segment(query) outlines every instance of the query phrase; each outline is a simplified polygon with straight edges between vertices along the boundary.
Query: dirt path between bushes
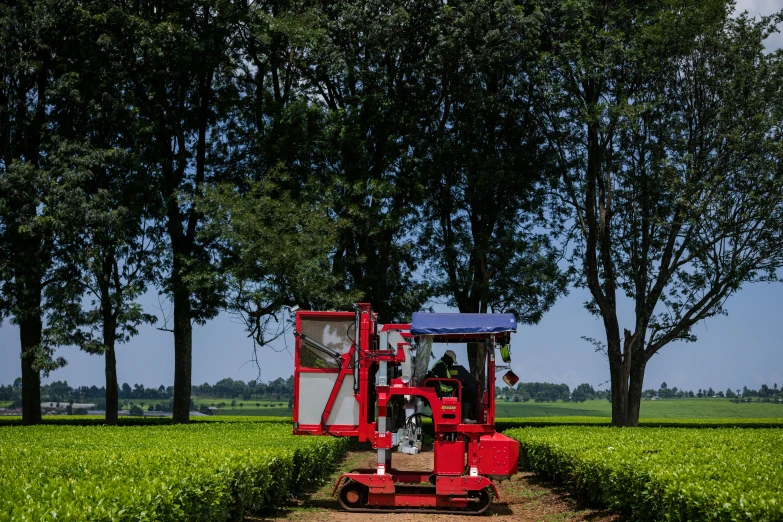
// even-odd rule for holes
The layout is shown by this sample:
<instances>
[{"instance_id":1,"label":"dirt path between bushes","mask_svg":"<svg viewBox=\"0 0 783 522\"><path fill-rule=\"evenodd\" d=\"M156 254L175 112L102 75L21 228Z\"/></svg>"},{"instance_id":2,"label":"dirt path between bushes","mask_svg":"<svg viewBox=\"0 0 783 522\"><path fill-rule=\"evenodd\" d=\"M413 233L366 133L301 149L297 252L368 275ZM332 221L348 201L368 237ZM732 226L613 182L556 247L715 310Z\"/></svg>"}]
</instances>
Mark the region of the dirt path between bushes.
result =
<instances>
[{"instance_id":1,"label":"dirt path between bushes","mask_svg":"<svg viewBox=\"0 0 783 522\"><path fill-rule=\"evenodd\" d=\"M497 521L552 522L590 521L595 522L620 522L620 517L610 512L587 508L565 492L541 482L531 473L522 472L498 485L500 500L494 499L486 515ZM371 468L375 466L376 453L371 451L350 451L339 467L320 487L303 495L273 515L265 517L247 517L246 522L274 521L321 522L379 522L383 521L408 522L423 520L437 522L472 520L469 516L454 514L380 513L349 513L342 511L336 498L331 497L333 485L340 474L358 468ZM431 470L433 466L433 454L431 450L417 455L393 453L392 467L402 470Z\"/></svg>"}]
</instances>

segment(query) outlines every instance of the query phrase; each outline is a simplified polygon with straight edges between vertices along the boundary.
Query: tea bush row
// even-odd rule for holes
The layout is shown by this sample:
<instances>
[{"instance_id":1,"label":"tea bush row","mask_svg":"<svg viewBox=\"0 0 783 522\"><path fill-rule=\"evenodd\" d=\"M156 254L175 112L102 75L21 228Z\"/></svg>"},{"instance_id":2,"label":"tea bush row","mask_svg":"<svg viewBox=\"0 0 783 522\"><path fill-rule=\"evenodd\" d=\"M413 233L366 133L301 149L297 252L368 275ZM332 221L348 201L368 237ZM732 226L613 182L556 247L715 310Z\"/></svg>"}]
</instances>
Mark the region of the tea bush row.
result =
<instances>
[{"instance_id":1,"label":"tea bush row","mask_svg":"<svg viewBox=\"0 0 783 522\"><path fill-rule=\"evenodd\" d=\"M100 426L105 424L104 416L90 415L54 415L42 417L42 425ZM205 422L216 423L255 422L253 423L268 422L291 422L291 417L269 416L200 416L190 418L190 423L200 423ZM149 426L172 425L172 417L166 417L120 416L118 420L118 426ZM0 416L0 427L11 426L22 426L22 416Z\"/></svg>"},{"instance_id":2,"label":"tea bush row","mask_svg":"<svg viewBox=\"0 0 783 522\"><path fill-rule=\"evenodd\" d=\"M783 428L783 418L709 418L705 419L695 418L682 419L660 418L640 419L639 425L646 427L679 427L702 428L737 427L752 428L767 428L776 427ZM610 426L611 420L607 417L583 416L553 416L549 417L512 417L496 419L496 428L501 432L509 429L523 427L538 427L567 425L578 426ZM224 423L247 422L255 423L268 422L291 422L291 417L267 416L236 416L221 415L217 416L197 417L190 418L192 423ZM100 416L64 416L47 416L43 418L43 425L99 426L104 424L104 418ZM118 419L119 426L137 426L172 425L172 417L137 417L123 416ZM17 416L0 417L0 427L11 426L21 426L21 417Z\"/></svg>"},{"instance_id":3,"label":"tea bush row","mask_svg":"<svg viewBox=\"0 0 783 522\"><path fill-rule=\"evenodd\" d=\"M332 469L344 454L346 439L292 436L290 423L260 422L200 422L189 425L118 427L92 426L63 426L9 427L0 430L0 520L27 521L79 520L112 521L188 521L192 520L213 521L241 520L246 514L268 511L280 505L305 485L316 480Z\"/></svg>"},{"instance_id":4,"label":"tea bush row","mask_svg":"<svg viewBox=\"0 0 783 522\"><path fill-rule=\"evenodd\" d=\"M559 427L509 429L506 434L520 441L520 450L523 466L546 478L562 483L589 502L603 505L624 512L630 520L779 521L783 519L783 431L779 429L754 429L624 428L563 426Z\"/></svg>"},{"instance_id":5,"label":"tea bush row","mask_svg":"<svg viewBox=\"0 0 783 522\"><path fill-rule=\"evenodd\" d=\"M743 428L783 428L783 418L707 418L677 419L665 418L659 419L653 418L639 419L639 426L644 427L720 428L734 427ZM510 429L524 427L540 427L568 425L573 426L611 426L611 419L606 417L578 416L553 416L551 417L534 417L500 418L496 419L496 430L503 432Z\"/></svg>"}]
</instances>

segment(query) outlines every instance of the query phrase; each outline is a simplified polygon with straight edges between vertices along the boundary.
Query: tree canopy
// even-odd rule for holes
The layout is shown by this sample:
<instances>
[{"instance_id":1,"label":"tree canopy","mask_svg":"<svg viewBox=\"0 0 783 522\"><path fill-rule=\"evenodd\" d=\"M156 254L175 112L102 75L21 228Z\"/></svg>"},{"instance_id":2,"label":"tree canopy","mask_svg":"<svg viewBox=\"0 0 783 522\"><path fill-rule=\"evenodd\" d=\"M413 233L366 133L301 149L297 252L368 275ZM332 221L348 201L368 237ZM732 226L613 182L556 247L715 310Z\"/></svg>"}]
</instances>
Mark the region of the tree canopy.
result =
<instances>
[{"instance_id":1,"label":"tree canopy","mask_svg":"<svg viewBox=\"0 0 783 522\"><path fill-rule=\"evenodd\" d=\"M257 347L282 334L289 307L343 309L355 301L370 301L383 322L402 322L439 300L463 312L513 312L521 323L536 324L567 289L568 280L591 290L589 311L603 318L610 369L614 424L635 424L646 362L666 344L692 340L695 323L726 312L726 300L748 282L775 281L783 259L783 186L780 127L783 110L781 52L765 53L764 42L782 18L735 16L731 0L630 2L581 0L415 2L367 0L324 2L220 0L34 0L4 2L0 17L0 313L20 326L25 423L39 422L40 374L65 363L54 356L57 345L73 345L106 357L107 403L114 404L119 393L114 349L147 322L172 333L175 362L173 405L175 422L189 421L193 327L227 310L241 317ZM147 291L157 291L171 312L155 318L137 302ZM622 329L617 314L622 305L634 308L635 322ZM480 349L468 347L472 369L481 368Z\"/></svg>"},{"instance_id":2,"label":"tree canopy","mask_svg":"<svg viewBox=\"0 0 783 522\"><path fill-rule=\"evenodd\" d=\"M644 371L649 359L672 340L694 341L693 326L704 319L725 313L726 300L748 282L777 281L777 271L783 264L783 181L780 158L781 54L764 52L764 41L780 20L780 15L753 20L746 15L730 17L733 3L721 1L683 3L663 1L631 6L621 2L602 4L587 1L555 5L550 26L562 28L552 36L545 83L548 105L541 110L550 146L558 157L561 175L553 200L553 212L562 216L562 236L572 247L569 255L577 270L575 281L592 292L588 310L602 318L606 333L605 347L610 366L614 425L637 424ZM625 297L634 309L635 322L621 332L618 311Z\"/></svg>"}]
</instances>

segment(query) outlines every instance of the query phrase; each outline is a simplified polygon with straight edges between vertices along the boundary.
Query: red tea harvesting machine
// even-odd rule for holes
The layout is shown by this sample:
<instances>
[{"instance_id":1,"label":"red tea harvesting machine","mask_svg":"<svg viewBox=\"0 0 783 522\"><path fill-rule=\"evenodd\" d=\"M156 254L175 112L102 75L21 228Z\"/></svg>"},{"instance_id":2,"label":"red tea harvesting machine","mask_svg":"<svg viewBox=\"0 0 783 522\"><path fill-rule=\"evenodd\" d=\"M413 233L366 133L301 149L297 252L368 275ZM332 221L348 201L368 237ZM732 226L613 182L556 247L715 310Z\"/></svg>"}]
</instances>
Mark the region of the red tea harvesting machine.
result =
<instances>
[{"instance_id":1,"label":"red tea harvesting machine","mask_svg":"<svg viewBox=\"0 0 783 522\"><path fill-rule=\"evenodd\" d=\"M482 514L488 509L492 496L499 497L493 481L508 479L518 471L518 442L495 431L495 376L497 355L510 362L508 347L511 333L517 331L514 314L464 314L414 313L411 324L380 324L369 303L358 303L354 312L326 312L300 311L296 313L293 434L356 437L361 442L369 442L377 452L377 466L373 469L358 469L340 476L334 488L342 507L348 511ZM428 373L434 343L471 343L478 348L478 361L485 361L475 388L475 404L463 403L464 384L459 379L431 377ZM422 447L422 417L427 416L426 407L430 409L434 431L434 470L400 471L391 466L392 449L409 454L418 454ZM509 371L503 379L511 385L517 378Z\"/></svg>"}]
</instances>

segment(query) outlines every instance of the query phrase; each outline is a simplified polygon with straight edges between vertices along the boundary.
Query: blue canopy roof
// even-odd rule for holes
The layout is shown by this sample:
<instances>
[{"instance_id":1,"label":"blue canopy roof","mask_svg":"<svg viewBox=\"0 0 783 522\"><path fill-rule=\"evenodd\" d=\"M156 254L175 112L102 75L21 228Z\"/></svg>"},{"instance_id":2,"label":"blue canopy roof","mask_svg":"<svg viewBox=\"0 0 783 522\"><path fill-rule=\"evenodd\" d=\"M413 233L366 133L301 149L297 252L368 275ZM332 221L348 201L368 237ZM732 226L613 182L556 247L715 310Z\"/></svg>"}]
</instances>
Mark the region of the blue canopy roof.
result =
<instances>
[{"instance_id":1,"label":"blue canopy roof","mask_svg":"<svg viewBox=\"0 0 783 522\"><path fill-rule=\"evenodd\" d=\"M496 314L464 313L413 313L410 332L414 335L450 335L473 334L486 334L508 332L516 332L516 318L512 313Z\"/></svg>"}]
</instances>

